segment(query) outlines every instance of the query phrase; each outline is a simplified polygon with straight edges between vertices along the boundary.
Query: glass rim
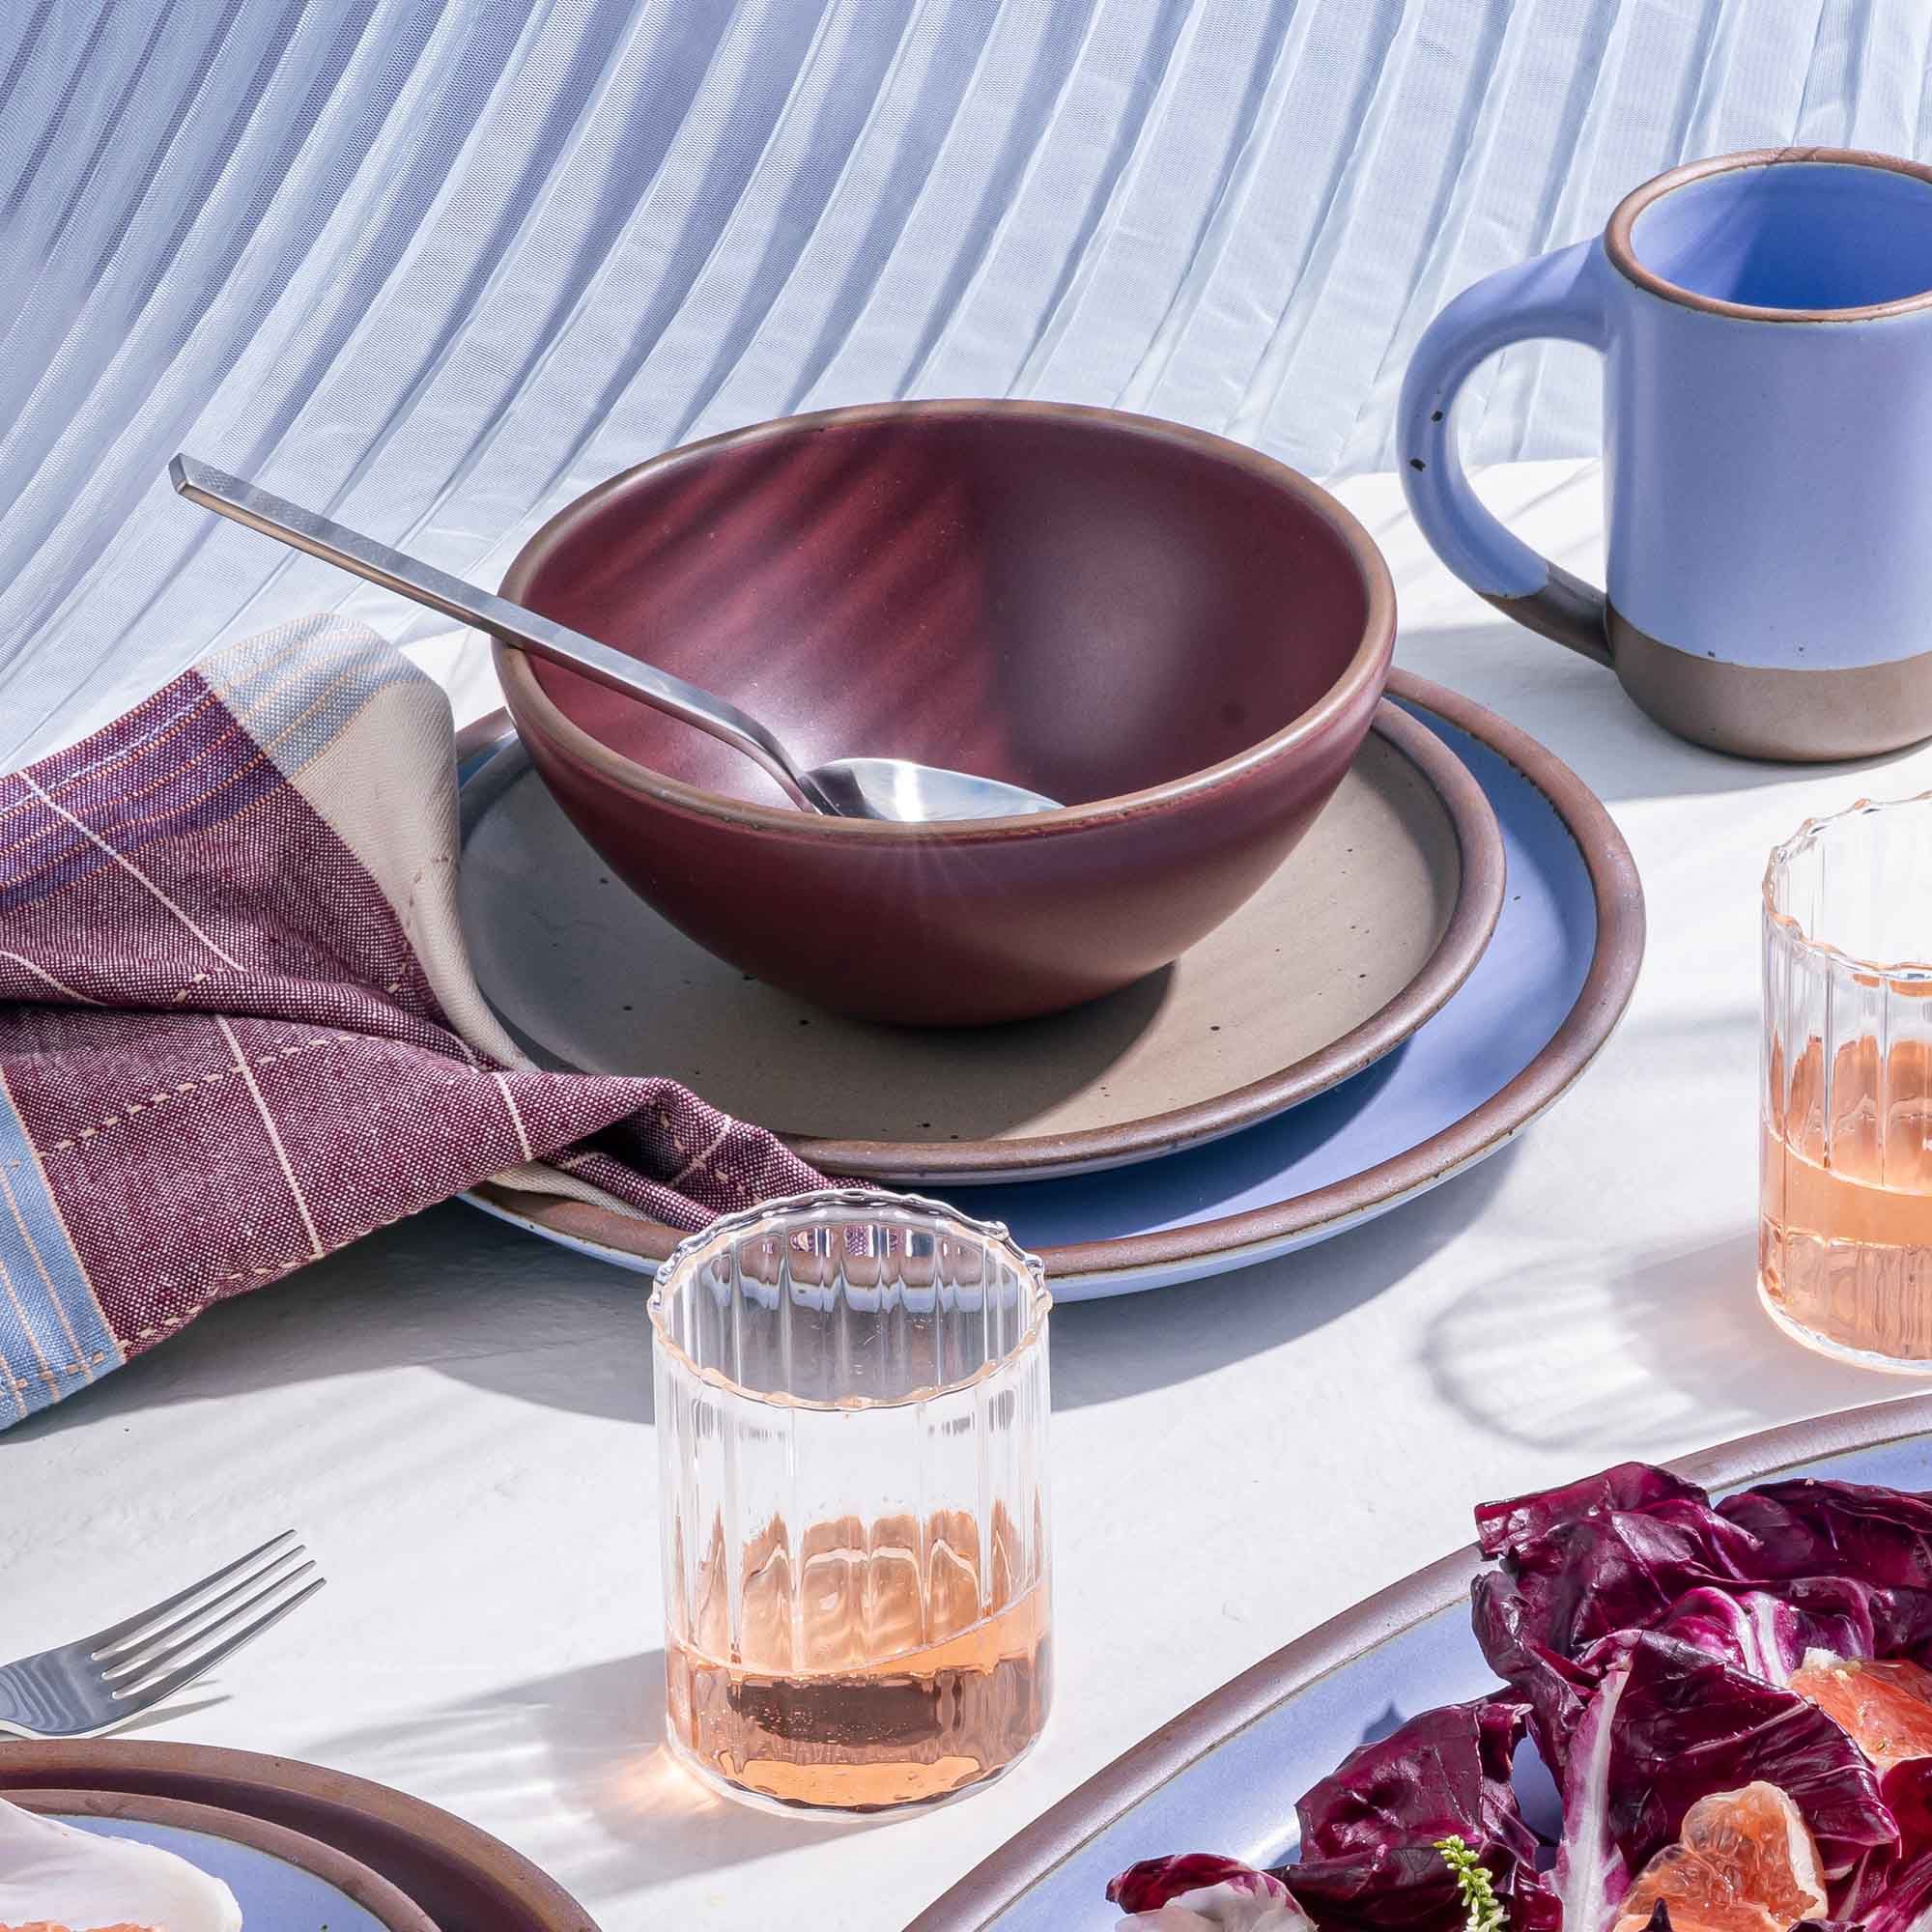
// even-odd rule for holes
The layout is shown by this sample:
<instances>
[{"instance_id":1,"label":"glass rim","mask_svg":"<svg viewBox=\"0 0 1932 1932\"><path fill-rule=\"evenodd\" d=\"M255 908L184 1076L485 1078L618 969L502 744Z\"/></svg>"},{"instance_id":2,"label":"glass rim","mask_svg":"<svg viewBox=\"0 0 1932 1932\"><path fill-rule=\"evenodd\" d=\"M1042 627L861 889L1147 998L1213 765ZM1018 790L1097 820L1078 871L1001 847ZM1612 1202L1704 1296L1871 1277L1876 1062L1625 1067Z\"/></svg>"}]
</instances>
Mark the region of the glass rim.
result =
<instances>
[{"instance_id":1,"label":"glass rim","mask_svg":"<svg viewBox=\"0 0 1932 1932\"><path fill-rule=\"evenodd\" d=\"M1775 899L1781 873L1796 860L1843 822L1911 806L1932 807L1932 789L1895 799L1878 801L1864 796L1836 811L1806 818L1792 835L1771 851L1761 885L1762 909L1767 925L1803 950L1865 976L1913 983L1932 980L1932 959L1871 960L1861 957L1806 930L1803 921L1779 909Z\"/></svg>"},{"instance_id":2,"label":"glass rim","mask_svg":"<svg viewBox=\"0 0 1932 1932\"><path fill-rule=\"evenodd\" d=\"M978 1219L928 1197L860 1186L836 1186L775 1198L718 1217L681 1240L656 1270L646 1308L655 1342L685 1374L741 1401L765 1406L827 1412L860 1413L910 1406L961 1392L1006 1372L1040 1346L1053 1302L1043 1259L1017 1244L1005 1223ZM923 1385L894 1397L850 1397L834 1400L753 1389L715 1369L700 1366L669 1332L665 1312L668 1293L675 1276L688 1270L707 1249L755 1231L761 1223L833 1208L848 1208L875 1213L909 1211L1002 1251L1020 1269L1030 1288L1028 1319L1022 1333L1005 1352L956 1380Z\"/></svg>"}]
</instances>

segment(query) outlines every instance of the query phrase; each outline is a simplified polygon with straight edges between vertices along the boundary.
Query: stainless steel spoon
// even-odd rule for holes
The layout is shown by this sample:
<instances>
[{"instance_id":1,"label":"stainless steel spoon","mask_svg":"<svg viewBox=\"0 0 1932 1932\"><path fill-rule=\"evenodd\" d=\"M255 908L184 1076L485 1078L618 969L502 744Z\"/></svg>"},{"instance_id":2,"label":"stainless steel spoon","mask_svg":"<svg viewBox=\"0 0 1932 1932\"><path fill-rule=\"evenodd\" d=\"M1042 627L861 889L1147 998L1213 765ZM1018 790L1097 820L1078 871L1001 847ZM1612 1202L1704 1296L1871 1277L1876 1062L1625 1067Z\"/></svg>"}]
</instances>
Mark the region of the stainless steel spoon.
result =
<instances>
[{"instance_id":1,"label":"stainless steel spoon","mask_svg":"<svg viewBox=\"0 0 1932 1932\"><path fill-rule=\"evenodd\" d=\"M573 669L712 734L758 762L801 808L835 816L911 822L1002 817L1057 810L1056 800L1004 781L895 758L852 756L803 769L771 730L722 697L184 454L174 456L168 469L177 492L198 504L520 648Z\"/></svg>"}]
</instances>

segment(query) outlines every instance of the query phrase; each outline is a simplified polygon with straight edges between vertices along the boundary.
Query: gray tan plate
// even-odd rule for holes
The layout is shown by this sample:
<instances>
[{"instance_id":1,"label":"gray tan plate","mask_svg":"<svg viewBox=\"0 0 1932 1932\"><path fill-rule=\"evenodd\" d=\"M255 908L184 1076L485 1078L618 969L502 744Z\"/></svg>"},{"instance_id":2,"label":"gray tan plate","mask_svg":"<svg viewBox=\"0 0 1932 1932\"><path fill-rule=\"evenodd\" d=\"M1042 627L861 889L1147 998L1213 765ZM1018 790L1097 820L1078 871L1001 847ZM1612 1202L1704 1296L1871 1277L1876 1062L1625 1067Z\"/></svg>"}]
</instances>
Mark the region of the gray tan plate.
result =
<instances>
[{"instance_id":1,"label":"gray tan plate","mask_svg":"<svg viewBox=\"0 0 1932 1932\"><path fill-rule=\"evenodd\" d=\"M1483 789L1455 753L1415 719L1385 701L1349 777L1303 841L1254 899L1170 968L1122 992L1062 1015L994 1029L892 1029L838 1017L749 977L705 952L617 882L556 808L513 737L464 788L463 924L484 994L533 1056L555 1066L679 1078L725 1111L771 1124L823 1171L899 1181L988 1182L1095 1171L1161 1155L1254 1125L1348 1078L1399 1046L1452 997L1481 957L1501 911L1505 870L1501 834Z\"/></svg>"}]
</instances>

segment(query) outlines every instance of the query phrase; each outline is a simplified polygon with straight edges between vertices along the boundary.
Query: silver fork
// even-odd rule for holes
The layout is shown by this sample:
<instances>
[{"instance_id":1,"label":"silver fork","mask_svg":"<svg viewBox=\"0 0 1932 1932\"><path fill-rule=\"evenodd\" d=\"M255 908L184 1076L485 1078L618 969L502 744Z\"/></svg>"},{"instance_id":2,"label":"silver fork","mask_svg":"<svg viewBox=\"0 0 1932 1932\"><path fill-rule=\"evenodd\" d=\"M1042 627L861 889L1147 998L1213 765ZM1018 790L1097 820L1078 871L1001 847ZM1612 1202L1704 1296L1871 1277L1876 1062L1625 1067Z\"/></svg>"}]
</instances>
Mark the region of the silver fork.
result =
<instances>
[{"instance_id":1,"label":"silver fork","mask_svg":"<svg viewBox=\"0 0 1932 1932\"><path fill-rule=\"evenodd\" d=\"M36 1738L91 1736L112 1729L174 1695L279 1621L325 1585L322 1576L302 1582L316 1567L291 1530L135 1616L74 1642L0 1666L0 1734Z\"/></svg>"}]
</instances>

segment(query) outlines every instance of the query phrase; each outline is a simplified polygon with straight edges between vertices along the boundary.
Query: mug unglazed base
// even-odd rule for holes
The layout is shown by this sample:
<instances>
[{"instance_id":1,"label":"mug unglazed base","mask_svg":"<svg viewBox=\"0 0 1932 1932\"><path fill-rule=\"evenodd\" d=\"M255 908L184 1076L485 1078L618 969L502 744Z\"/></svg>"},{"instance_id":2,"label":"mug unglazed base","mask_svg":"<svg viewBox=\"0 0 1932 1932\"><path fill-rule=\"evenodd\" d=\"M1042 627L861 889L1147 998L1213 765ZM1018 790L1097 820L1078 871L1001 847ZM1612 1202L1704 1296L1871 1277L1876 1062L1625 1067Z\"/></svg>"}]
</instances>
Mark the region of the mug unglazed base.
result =
<instances>
[{"instance_id":1,"label":"mug unglazed base","mask_svg":"<svg viewBox=\"0 0 1932 1932\"><path fill-rule=\"evenodd\" d=\"M1610 607L1607 623L1613 668L1629 695L1660 724L1693 743L1740 756L1784 762L1820 762L1871 756L1932 738L1932 652L1884 664L1818 670L1751 667L1718 661L1671 646L1638 630Z\"/></svg>"}]
</instances>

